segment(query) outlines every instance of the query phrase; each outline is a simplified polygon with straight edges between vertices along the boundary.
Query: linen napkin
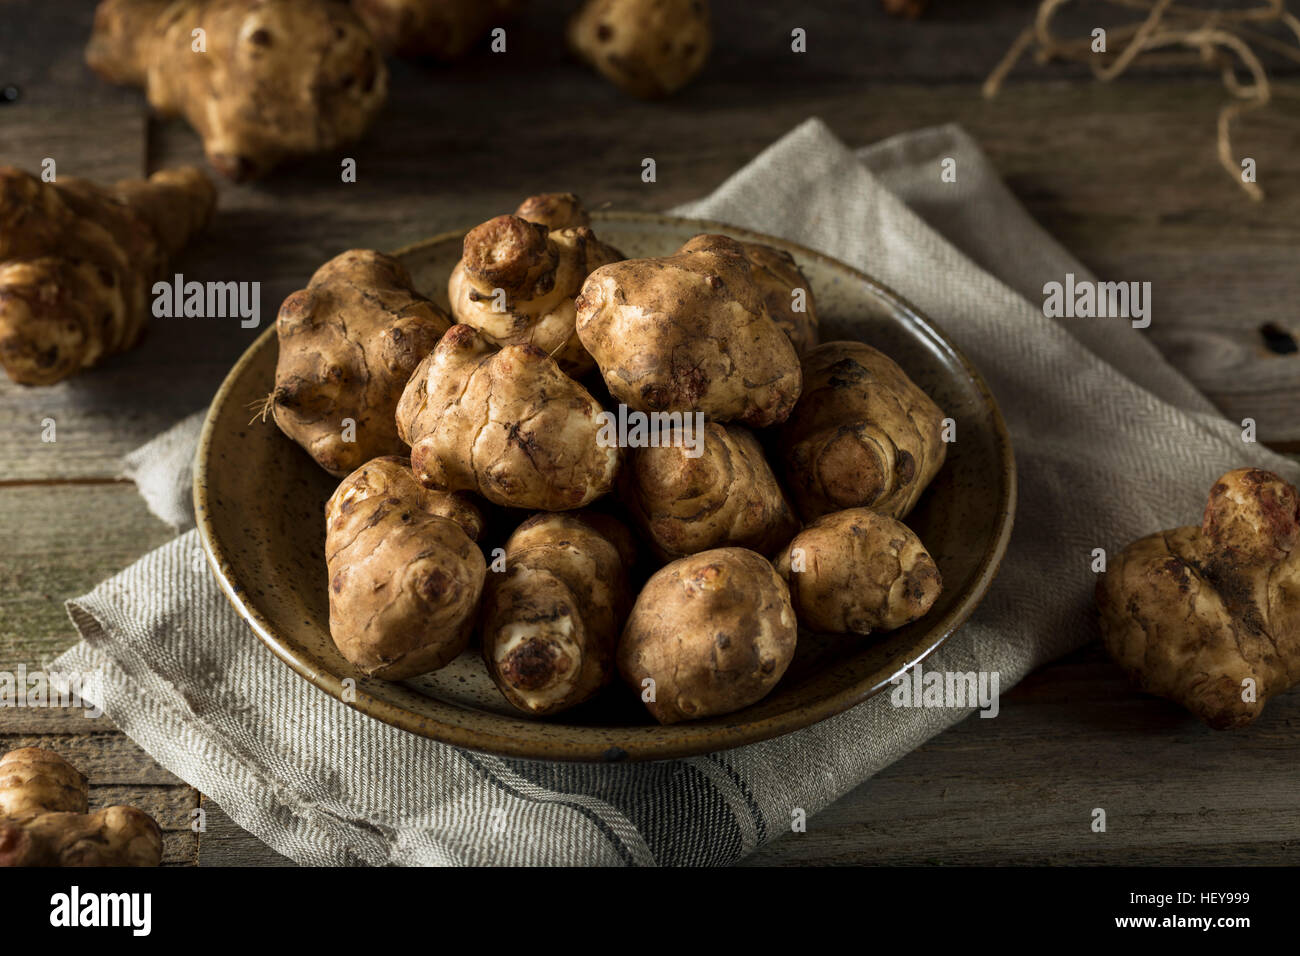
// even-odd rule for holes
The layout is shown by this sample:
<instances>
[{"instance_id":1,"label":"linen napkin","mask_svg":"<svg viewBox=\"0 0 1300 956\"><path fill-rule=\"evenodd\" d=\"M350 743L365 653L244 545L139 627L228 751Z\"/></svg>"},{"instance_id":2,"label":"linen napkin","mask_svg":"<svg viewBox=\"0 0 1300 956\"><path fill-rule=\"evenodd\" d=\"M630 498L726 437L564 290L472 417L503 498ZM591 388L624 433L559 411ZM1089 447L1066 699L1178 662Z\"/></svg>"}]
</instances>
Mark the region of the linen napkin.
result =
<instances>
[{"instance_id":1,"label":"linen napkin","mask_svg":"<svg viewBox=\"0 0 1300 956\"><path fill-rule=\"evenodd\" d=\"M805 730L771 741L698 758L649 764L577 765L496 758L408 735L356 713L304 682L263 648L219 592L191 530L67 606L85 641L57 661L61 671L102 670L104 711L161 764L214 799L234 820L278 851L304 864L729 864L789 830L799 811L809 816L970 712L956 708L895 709L887 693ZM1044 317L1043 283L1091 276L1034 223L1003 186L974 142L957 126L923 130L853 152L815 118L786 135L706 198L675 211L793 239L865 270L900 292L943 327L986 376L1007 420L1017 453L1020 495L1016 529L1000 574L976 615L925 664L928 671L998 672L1003 692L1031 670L1093 638L1091 549L1115 550L1141 534L1193 520L1218 474L1248 462L1297 479L1296 466L1241 437L1127 321ZM193 419L136 453L133 467L161 515L186 509L189 489L167 479L190 465ZM940 176L949 158L957 181Z\"/></svg>"}]
</instances>

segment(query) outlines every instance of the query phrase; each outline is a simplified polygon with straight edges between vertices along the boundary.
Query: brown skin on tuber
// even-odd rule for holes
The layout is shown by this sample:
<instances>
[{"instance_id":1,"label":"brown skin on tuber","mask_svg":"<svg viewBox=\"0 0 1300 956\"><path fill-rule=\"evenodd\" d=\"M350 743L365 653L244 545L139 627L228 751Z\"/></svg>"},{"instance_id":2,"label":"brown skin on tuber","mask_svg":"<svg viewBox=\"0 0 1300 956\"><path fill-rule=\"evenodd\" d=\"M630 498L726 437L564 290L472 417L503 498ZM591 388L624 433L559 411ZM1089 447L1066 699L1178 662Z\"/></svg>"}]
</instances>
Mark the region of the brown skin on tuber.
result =
<instances>
[{"instance_id":1,"label":"brown skin on tuber","mask_svg":"<svg viewBox=\"0 0 1300 956\"><path fill-rule=\"evenodd\" d=\"M703 67L709 55L712 38L707 0L589 0L570 21L568 32L569 44L576 53L613 83L632 95L644 98L657 98L671 94L687 84Z\"/></svg>"},{"instance_id":2,"label":"brown skin on tuber","mask_svg":"<svg viewBox=\"0 0 1300 956\"><path fill-rule=\"evenodd\" d=\"M735 421L759 428L786 420L800 395L801 367L793 345L769 313L742 244L723 236L698 236L672 257L624 260L595 270L585 283L577 300L577 331L582 343L594 358L613 397L638 411L700 411L715 422Z\"/></svg>"},{"instance_id":3,"label":"brown skin on tuber","mask_svg":"<svg viewBox=\"0 0 1300 956\"><path fill-rule=\"evenodd\" d=\"M819 343L819 329L811 287L790 253L765 245L754 243L743 243L744 252L753 266L753 276L772 318L790 340L798 354L803 355ZM794 294L797 290L803 293L802 310L796 310Z\"/></svg>"},{"instance_id":4,"label":"brown skin on tuber","mask_svg":"<svg viewBox=\"0 0 1300 956\"><path fill-rule=\"evenodd\" d=\"M472 229L464 239L463 256L450 275L448 292L455 321L475 327L493 346L533 345L554 358L568 375L580 376L592 368L594 363L576 334L574 300L588 275L596 268L623 258L620 252L598 241L586 223L587 217L576 197L551 195L527 199L515 215L499 216Z\"/></svg>"},{"instance_id":5,"label":"brown skin on tuber","mask_svg":"<svg viewBox=\"0 0 1300 956\"><path fill-rule=\"evenodd\" d=\"M448 491L476 491L495 505L553 511L581 508L610 490L619 464L619 448L600 445L603 409L580 384L565 376L553 359L534 346L508 346L497 352L472 326L455 325L413 373L397 408L399 434L411 447L412 466L417 479L427 487Z\"/></svg>"},{"instance_id":6,"label":"brown skin on tuber","mask_svg":"<svg viewBox=\"0 0 1300 956\"><path fill-rule=\"evenodd\" d=\"M632 449L621 477L622 498L661 558L672 559L722 546L745 547L766 555L776 552L798 531L799 523L766 460L757 439L745 428L708 423L696 441L701 442L698 458L685 443Z\"/></svg>"},{"instance_id":7,"label":"brown skin on tuber","mask_svg":"<svg viewBox=\"0 0 1300 956\"><path fill-rule=\"evenodd\" d=\"M791 540L776 562L777 571L789 584L792 603L801 624L815 631L844 634L894 630L926 614L942 590L939 569L917 536L905 524L864 507L828 514L816 520Z\"/></svg>"},{"instance_id":8,"label":"brown skin on tuber","mask_svg":"<svg viewBox=\"0 0 1300 956\"><path fill-rule=\"evenodd\" d=\"M207 223L215 204L215 188L200 171L191 167L160 171L146 180L126 180L104 188L82 179L64 178L52 185L13 167L0 167L0 361L11 379L23 385L50 385L136 344L150 316L149 300L152 286L190 237Z\"/></svg>"},{"instance_id":9,"label":"brown skin on tuber","mask_svg":"<svg viewBox=\"0 0 1300 956\"><path fill-rule=\"evenodd\" d=\"M1256 720L1267 700L1300 683L1300 498L1295 487L1269 471L1244 467L1224 474L1212 488L1201 525L1160 532L1133 542L1111 562L1095 588L1103 639L1108 652L1143 690L1176 701L1216 730L1242 727Z\"/></svg>"},{"instance_id":10,"label":"brown skin on tuber","mask_svg":"<svg viewBox=\"0 0 1300 956\"><path fill-rule=\"evenodd\" d=\"M396 258L369 250L352 250L335 257L317 270L306 289L292 293L281 306L276 324L279 347L275 389L267 403L279 428L333 475L343 477L374 457L405 453L405 446L398 434L395 413L402 391L416 366L434 347L451 324L439 306L413 290L410 274ZM345 418L355 423L345 432Z\"/></svg>"},{"instance_id":11,"label":"brown skin on tuber","mask_svg":"<svg viewBox=\"0 0 1300 956\"><path fill-rule=\"evenodd\" d=\"M825 342L803 357L803 394L782 430L780 441L786 481L797 509L806 521L845 508L866 507L898 519L910 512L945 460L946 446L941 437L943 412L889 357L862 342Z\"/></svg>"},{"instance_id":12,"label":"brown skin on tuber","mask_svg":"<svg viewBox=\"0 0 1300 956\"><path fill-rule=\"evenodd\" d=\"M467 647L474 626L486 573L484 557L470 536L482 530L482 517L469 499L423 488L413 477L404 458L388 457L369 461L341 483L326 505L326 553L329 577L330 631L339 652L364 674L396 681L444 667Z\"/></svg>"},{"instance_id":13,"label":"brown skin on tuber","mask_svg":"<svg viewBox=\"0 0 1300 956\"><path fill-rule=\"evenodd\" d=\"M793 657L797 639L797 623L786 584L763 556L742 548L721 548L692 555L667 565L650 578L636 600L618 645L618 666L624 680L641 696L651 714L663 725L732 712L761 700L779 681Z\"/></svg>"},{"instance_id":14,"label":"brown skin on tuber","mask_svg":"<svg viewBox=\"0 0 1300 956\"><path fill-rule=\"evenodd\" d=\"M516 210L514 215L525 220L545 226L548 230L552 230L590 226L590 217L579 198L573 193L545 193L532 196L524 200ZM620 254L617 259L623 258Z\"/></svg>"},{"instance_id":15,"label":"brown skin on tuber","mask_svg":"<svg viewBox=\"0 0 1300 956\"><path fill-rule=\"evenodd\" d=\"M784 250L757 243L739 243L741 250L751 266L751 275L773 320L789 338L797 353L803 355L817 345L819 340L819 328L811 287L791 254ZM696 236L680 248L679 254L710 248L715 237L708 235ZM800 291L802 301L796 305L796 291Z\"/></svg>"},{"instance_id":16,"label":"brown skin on tuber","mask_svg":"<svg viewBox=\"0 0 1300 956\"><path fill-rule=\"evenodd\" d=\"M441 60L453 60L461 57L493 27L502 25L523 5L522 0L352 0L352 7L384 50L403 56L428 56Z\"/></svg>"},{"instance_id":17,"label":"brown skin on tuber","mask_svg":"<svg viewBox=\"0 0 1300 956\"><path fill-rule=\"evenodd\" d=\"M53 752L35 747L11 751L0 758L0 867L92 867L157 866L161 862L162 834L156 822L147 814L133 807L115 806L88 813L88 781L75 767Z\"/></svg>"},{"instance_id":18,"label":"brown skin on tuber","mask_svg":"<svg viewBox=\"0 0 1300 956\"><path fill-rule=\"evenodd\" d=\"M387 71L373 38L345 3L314 0L103 0L96 9L94 31L85 54L91 69L110 82L144 87L149 104L163 115L181 115L199 132L210 164L237 182L259 176L284 160L334 149L361 136L387 96ZM195 30L201 30L205 50L196 50Z\"/></svg>"},{"instance_id":19,"label":"brown skin on tuber","mask_svg":"<svg viewBox=\"0 0 1300 956\"><path fill-rule=\"evenodd\" d=\"M603 514L581 511L561 514L536 514L518 527L505 544L506 571L490 575L484 597L482 624L483 655L491 676L511 704L530 715L553 714L587 701L612 678L617 638L631 603L627 571L636 558L631 536L620 523Z\"/></svg>"}]
</instances>

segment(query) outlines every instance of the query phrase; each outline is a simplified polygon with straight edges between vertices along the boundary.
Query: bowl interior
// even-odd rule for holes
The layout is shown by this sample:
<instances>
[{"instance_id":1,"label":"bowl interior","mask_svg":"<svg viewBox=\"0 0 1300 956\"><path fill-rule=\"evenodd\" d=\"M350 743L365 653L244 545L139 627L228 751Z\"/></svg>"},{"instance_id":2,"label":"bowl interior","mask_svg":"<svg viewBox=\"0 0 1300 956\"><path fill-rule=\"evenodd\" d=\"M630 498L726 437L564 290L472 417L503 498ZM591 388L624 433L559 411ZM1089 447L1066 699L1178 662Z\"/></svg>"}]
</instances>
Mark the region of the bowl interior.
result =
<instances>
[{"instance_id":1,"label":"bowl interior","mask_svg":"<svg viewBox=\"0 0 1300 956\"><path fill-rule=\"evenodd\" d=\"M234 368L210 409L196 463L195 503L205 547L223 587L260 638L301 675L338 698L345 692L341 681L355 679L355 706L383 721L448 743L511 756L575 760L660 759L721 750L785 733L825 718L865 699L938 646L971 612L994 576L1009 534L1014 504L1014 462L1001 416L980 377L935 328L897 297L862 274L809 250L726 226L649 215L607 214L594 216L596 233L629 256L664 255L698 232L715 231L785 247L795 255L815 294L824 339L858 338L888 353L957 423L959 441L950 445L945 466L908 519L940 567L945 589L927 617L885 636L861 639L802 633L796 657L784 678L765 700L730 715L664 728L650 720L634 693L614 685L586 705L543 721L523 718L496 691L474 647L442 671L395 683L364 677L338 653L329 637L324 544L324 504L337 483L269 421L249 423L249 408L272 389L277 350L273 327L263 334ZM419 289L446 306L446 279L460 254L460 233L438 237L400 251Z\"/></svg>"}]
</instances>

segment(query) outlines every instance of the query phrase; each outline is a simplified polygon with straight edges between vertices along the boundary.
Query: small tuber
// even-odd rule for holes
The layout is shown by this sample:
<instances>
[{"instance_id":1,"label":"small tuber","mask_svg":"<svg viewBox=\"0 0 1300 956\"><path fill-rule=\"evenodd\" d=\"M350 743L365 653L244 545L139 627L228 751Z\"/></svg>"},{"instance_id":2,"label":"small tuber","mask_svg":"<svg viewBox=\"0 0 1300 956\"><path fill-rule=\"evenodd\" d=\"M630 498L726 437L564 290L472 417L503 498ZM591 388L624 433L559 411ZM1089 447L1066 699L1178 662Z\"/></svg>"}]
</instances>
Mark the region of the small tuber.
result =
<instances>
[{"instance_id":1,"label":"small tuber","mask_svg":"<svg viewBox=\"0 0 1300 956\"><path fill-rule=\"evenodd\" d=\"M416 482L404 458L388 457L372 460L344 479L326 504L326 553L329 582L330 632L340 653L364 674L393 681L440 669L466 649L475 623L486 572L484 556L471 538L482 531L482 517L468 497L426 489Z\"/></svg>"},{"instance_id":2,"label":"small tuber","mask_svg":"<svg viewBox=\"0 0 1300 956\"><path fill-rule=\"evenodd\" d=\"M792 255L787 251L763 244L749 242L737 244L751 267L751 276L772 319L788 337L798 354L802 355L816 346L819 340L819 328L811 287ZM712 247L716 236L702 235L694 238L681 247L679 254Z\"/></svg>"},{"instance_id":3,"label":"small tuber","mask_svg":"<svg viewBox=\"0 0 1300 956\"><path fill-rule=\"evenodd\" d=\"M914 532L901 522L863 507L823 515L794 537L775 563L778 571L789 585L792 603L801 625L824 633L857 634L894 630L927 614L942 589L939 568Z\"/></svg>"},{"instance_id":4,"label":"small tuber","mask_svg":"<svg viewBox=\"0 0 1300 956\"><path fill-rule=\"evenodd\" d=\"M0 758L0 867L89 867L158 866L162 858L162 832L151 816L135 807L113 806L89 813L87 778L57 753L38 748L14 749Z\"/></svg>"},{"instance_id":5,"label":"small tuber","mask_svg":"<svg viewBox=\"0 0 1300 956\"><path fill-rule=\"evenodd\" d=\"M621 253L597 240L578 199L571 195L531 196L514 215L498 216L474 228L464 237L463 256L451 273L448 290L454 320L475 327L493 346L533 345L554 358L565 372L578 377L593 368L593 361L576 334L574 300L588 275L600 266L622 259Z\"/></svg>"},{"instance_id":6,"label":"small tuber","mask_svg":"<svg viewBox=\"0 0 1300 956\"><path fill-rule=\"evenodd\" d=\"M1133 542L1113 559L1095 587L1103 640L1108 652L1143 690L1178 702L1214 729L1239 728L1257 719L1266 701L1300 683L1300 498L1295 487L1269 471L1243 467L1223 475L1212 487L1201 525L1162 531Z\"/></svg>"},{"instance_id":7,"label":"small tuber","mask_svg":"<svg viewBox=\"0 0 1300 956\"><path fill-rule=\"evenodd\" d=\"M387 93L387 72L373 38L345 3L316 0L103 0L96 9L93 34L86 51L87 65L108 82L144 87L149 104L162 115L182 115L200 134L209 163L236 182L259 176L286 159L331 150L359 137L383 103Z\"/></svg>"},{"instance_id":8,"label":"small tuber","mask_svg":"<svg viewBox=\"0 0 1300 956\"><path fill-rule=\"evenodd\" d=\"M580 340L595 360L613 397L636 411L701 412L714 421L736 421L759 428L786 420L800 394L801 370L795 347L770 315L741 243L723 236L697 236L671 257L624 260L599 268L588 277L577 300L577 329Z\"/></svg>"},{"instance_id":9,"label":"small tuber","mask_svg":"<svg viewBox=\"0 0 1300 956\"><path fill-rule=\"evenodd\" d=\"M640 694L650 712L662 725L733 712L761 700L776 685L792 660L797 640L797 625L787 586L766 559L751 550L731 547L702 552L673 562L653 574L637 598L625 626L618 648L618 667L625 681Z\"/></svg>"},{"instance_id":10,"label":"small tuber","mask_svg":"<svg viewBox=\"0 0 1300 956\"><path fill-rule=\"evenodd\" d=\"M943 412L891 359L872 347L856 341L826 342L803 356L803 393L780 434L785 477L797 509L805 520L846 508L867 507L898 519L910 512L943 463L947 449L942 437Z\"/></svg>"},{"instance_id":11,"label":"small tuber","mask_svg":"<svg viewBox=\"0 0 1300 956\"><path fill-rule=\"evenodd\" d=\"M669 95L687 84L703 67L709 55L712 37L707 0L588 0L570 21L568 29L569 44L574 51L608 79L626 92L642 98L655 98Z\"/></svg>"},{"instance_id":12,"label":"small tuber","mask_svg":"<svg viewBox=\"0 0 1300 956\"><path fill-rule=\"evenodd\" d=\"M136 344L150 316L148 301L153 282L161 276L167 263L210 218L217 197L211 182L195 167L160 171L146 180L126 180L107 187L67 176L52 185L13 167L0 167L0 361L11 379L23 385L50 385Z\"/></svg>"},{"instance_id":13,"label":"small tuber","mask_svg":"<svg viewBox=\"0 0 1300 956\"><path fill-rule=\"evenodd\" d=\"M411 277L399 260L372 250L350 250L332 259L317 270L306 288L288 295L280 308L276 324L279 347L275 388L267 402L278 427L332 474L341 478L372 458L406 452L395 422L396 405L412 372L451 324L439 307L413 289Z\"/></svg>"},{"instance_id":14,"label":"small tuber","mask_svg":"<svg viewBox=\"0 0 1300 956\"><path fill-rule=\"evenodd\" d=\"M417 479L427 487L447 491L476 491L496 505L553 511L581 508L610 490L619 464L619 448L600 444L604 409L581 385L564 375L555 361L535 346L509 346L497 351L470 325L454 325L410 377L397 409L400 436L411 446L411 462Z\"/></svg>"},{"instance_id":15,"label":"small tuber","mask_svg":"<svg viewBox=\"0 0 1300 956\"><path fill-rule=\"evenodd\" d=\"M777 552L796 532L800 524L770 468L756 438L745 428L708 423L696 439L700 444L698 457L683 443L633 449L629 454L621 479L622 498L660 556L670 559L723 546L745 547L765 555Z\"/></svg>"},{"instance_id":16,"label":"small tuber","mask_svg":"<svg viewBox=\"0 0 1300 956\"><path fill-rule=\"evenodd\" d=\"M523 522L504 544L506 571L488 575L482 618L483 655L490 674L509 702L529 715L546 715L568 709L589 699L612 678L617 639L631 602L627 571L636 558L632 538L622 524L603 514L580 511L560 514L537 514Z\"/></svg>"}]
</instances>

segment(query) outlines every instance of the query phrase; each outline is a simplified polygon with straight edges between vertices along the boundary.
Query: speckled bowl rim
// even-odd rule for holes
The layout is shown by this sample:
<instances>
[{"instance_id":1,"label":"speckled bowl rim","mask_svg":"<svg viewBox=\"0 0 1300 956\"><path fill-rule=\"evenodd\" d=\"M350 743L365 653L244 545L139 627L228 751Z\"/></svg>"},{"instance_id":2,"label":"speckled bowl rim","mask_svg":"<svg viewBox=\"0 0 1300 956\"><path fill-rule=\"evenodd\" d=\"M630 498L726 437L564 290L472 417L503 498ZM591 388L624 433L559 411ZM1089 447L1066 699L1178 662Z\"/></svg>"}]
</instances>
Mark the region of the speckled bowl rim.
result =
<instances>
[{"instance_id":1,"label":"speckled bowl rim","mask_svg":"<svg viewBox=\"0 0 1300 956\"><path fill-rule=\"evenodd\" d=\"M852 708L885 689L895 677L910 670L937 650L974 612L997 574L1011 535L1017 496L1016 465L1010 437L996 400L981 374L948 337L904 298L860 270L798 244L725 223L648 213L597 211L592 220L609 220L724 234L781 248L804 260L816 260L863 283L961 367L979 392L990 415L1002 471L996 530L980 560L975 577L958 602L930 626L930 643L895 673L877 682L866 681L819 700L770 717L733 724L683 724L624 728L620 747L610 749L608 739L582 740L584 727L568 727L568 737L557 743L552 724L549 735L535 737L446 724L372 695L359 686L349 690L351 707L388 725L453 746L504 756L532 759L589 762L668 760L726 750L789 734ZM208 514L207 477L217 412L225 405L247 367L276 333L272 323L236 362L218 390L205 417L194 464L193 492L197 526L202 544L222 591L261 641L299 675L337 700L344 701L343 679L281 637L259 610L241 596L249 590L239 581L227 550L216 535ZM391 254L399 257L464 236L473 225L404 246ZM485 718L519 727L519 721L485 714ZM595 733L608 734L606 728L591 728Z\"/></svg>"}]
</instances>

